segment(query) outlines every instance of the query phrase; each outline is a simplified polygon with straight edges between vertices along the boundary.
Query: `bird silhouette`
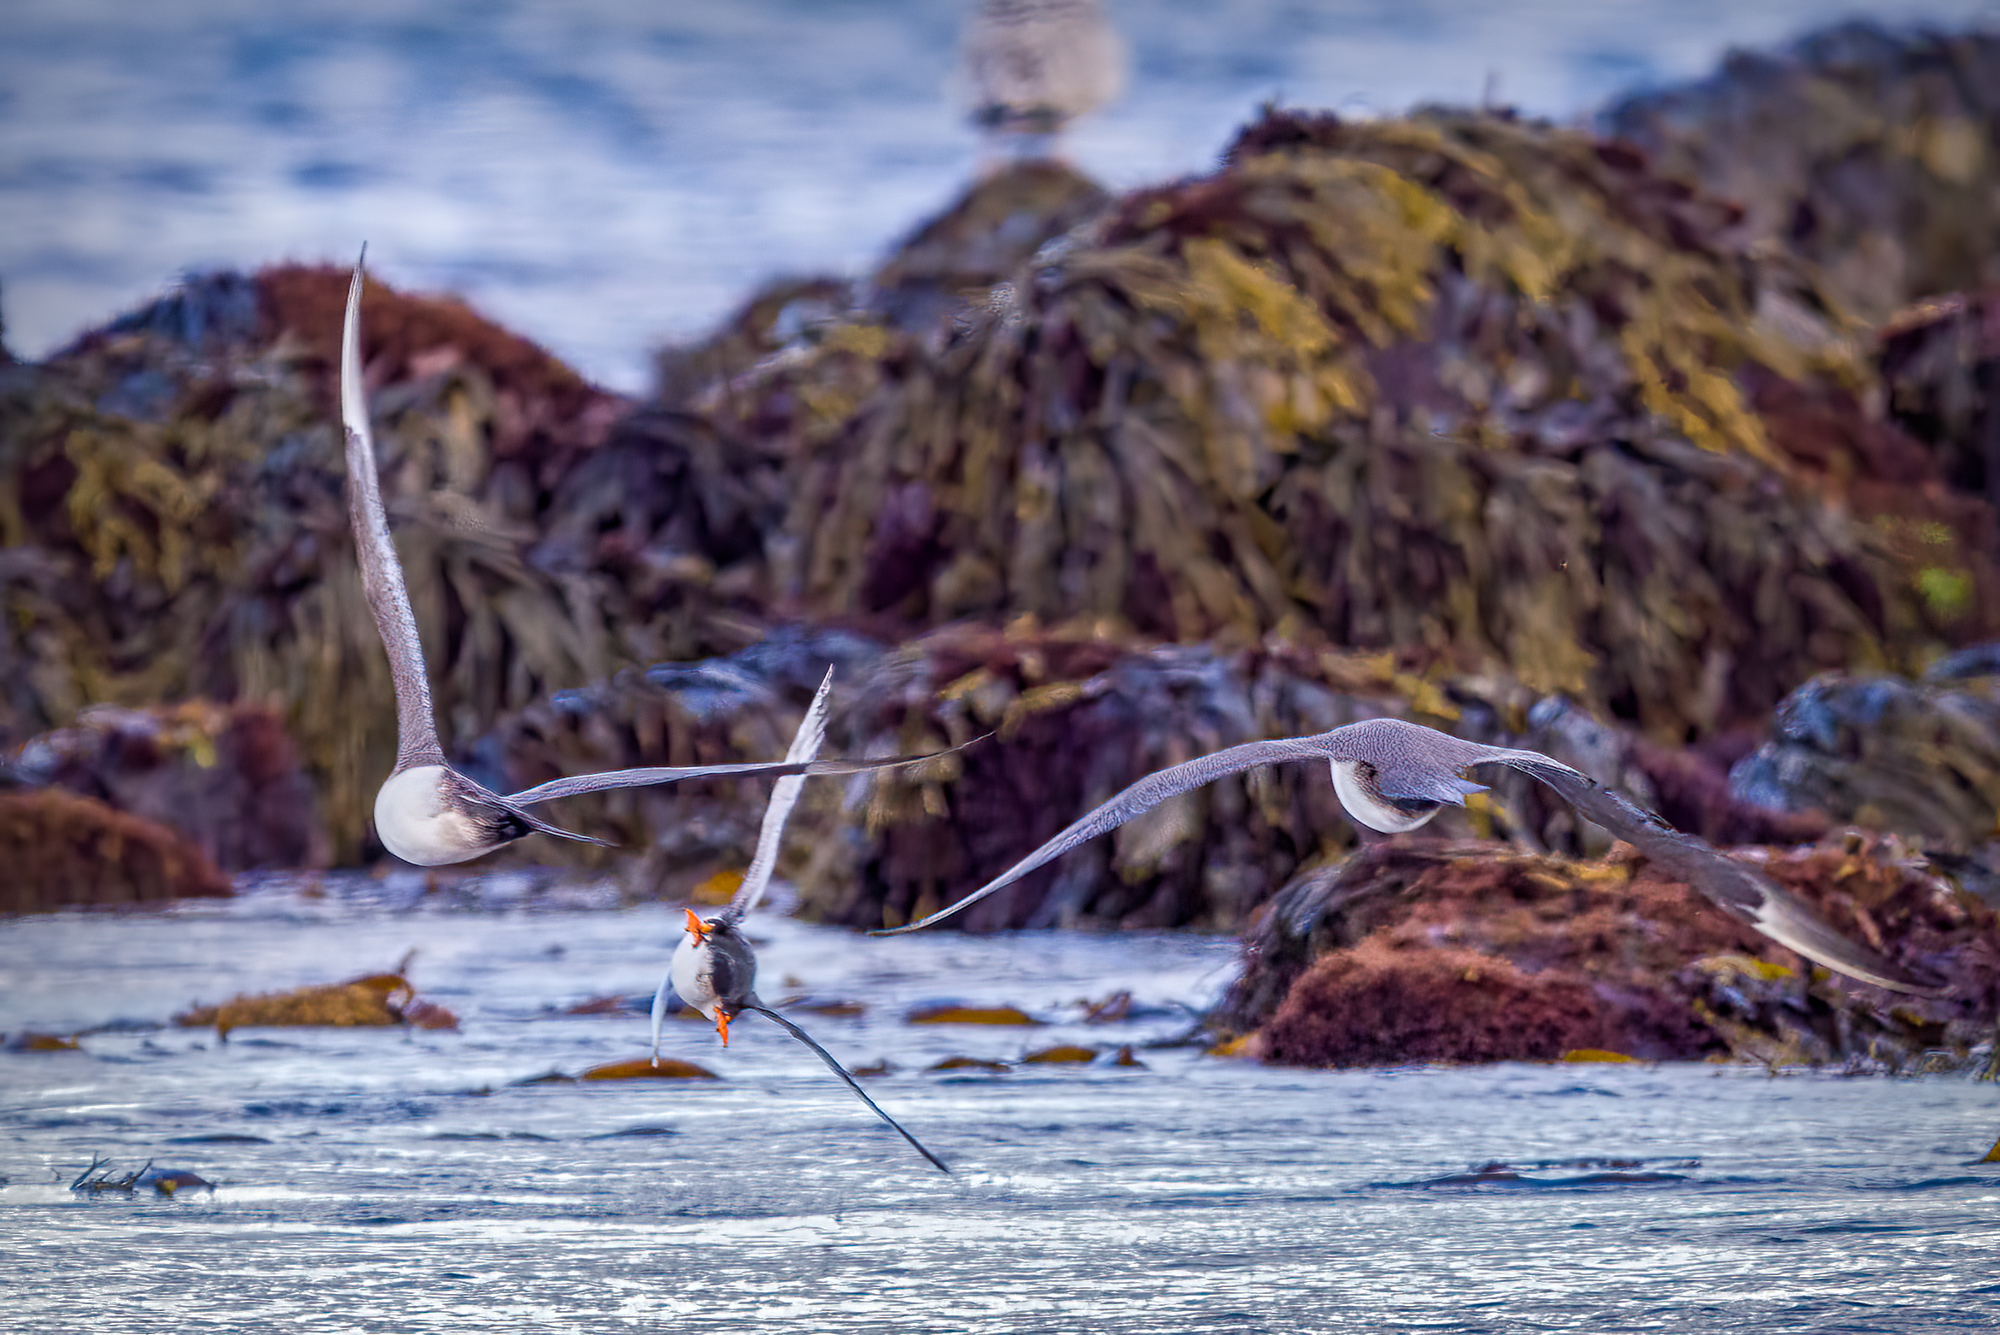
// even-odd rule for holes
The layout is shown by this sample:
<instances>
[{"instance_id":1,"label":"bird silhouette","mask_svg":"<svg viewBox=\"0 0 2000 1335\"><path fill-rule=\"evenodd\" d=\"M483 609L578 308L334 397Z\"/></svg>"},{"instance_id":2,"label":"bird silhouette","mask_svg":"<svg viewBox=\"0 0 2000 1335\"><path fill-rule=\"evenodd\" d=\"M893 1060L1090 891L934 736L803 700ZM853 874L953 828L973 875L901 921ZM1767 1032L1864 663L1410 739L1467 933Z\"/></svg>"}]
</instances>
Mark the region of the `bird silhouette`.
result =
<instances>
[{"instance_id":1,"label":"bird silhouette","mask_svg":"<svg viewBox=\"0 0 2000 1335\"><path fill-rule=\"evenodd\" d=\"M1466 796L1485 788L1462 777L1468 767L1495 763L1523 772L1550 788L1585 817L1634 847L1667 874L1692 886L1728 913L1790 949L1837 972L1895 991L1930 995L1942 990L1940 981L1911 971L1846 936L1800 899L1746 864L1675 828L1594 780L1540 752L1479 744L1403 720L1376 718L1307 737L1249 742L1161 770L1140 780L1074 822L1039 848L965 898L912 924L872 932L880 937L920 930L958 913L1076 847L1139 816L1170 797L1260 765L1308 760L1329 763L1337 795L1351 818L1371 829L1390 834L1416 829L1449 805L1463 805Z\"/></svg>"},{"instance_id":2,"label":"bird silhouette","mask_svg":"<svg viewBox=\"0 0 2000 1335\"><path fill-rule=\"evenodd\" d=\"M884 1110L864 1090L844 1066L802 1028L761 1001L755 991L756 958L738 926L761 899L772 875L785 823L803 785L802 776L786 776L777 780L761 828L757 851L741 886L721 913L705 921L692 909L686 910L686 933L677 947L666 976L655 995L652 1012L653 1061L658 1064L661 1029L671 994L712 1021L726 1047L731 1019L744 1012L763 1014L813 1051L873 1111L941 1171L950 1173L949 1167ZM829 669L787 754L788 762L811 761L822 743L826 725L827 700L834 673Z\"/></svg>"},{"instance_id":3,"label":"bird silhouette","mask_svg":"<svg viewBox=\"0 0 2000 1335\"><path fill-rule=\"evenodd\" d=\"M349 510L364 592L389 659L397 706L399 747L393 770L376 795L374 813L377 832L389 852L418 865L440 865L467 861L533 832L596 845L606 841L562 829L528 812L527 807L567 796L705 777L753 775L842 775L909 764L928 757L631 768L556 779L506 796L490 790L450 766L440 744L422 648L401 564L390 537L380 489L360 357L360 312L364 267L358 261L349 289L341 347L341 404L349 482Z\"/></svg>"}]
</instances>

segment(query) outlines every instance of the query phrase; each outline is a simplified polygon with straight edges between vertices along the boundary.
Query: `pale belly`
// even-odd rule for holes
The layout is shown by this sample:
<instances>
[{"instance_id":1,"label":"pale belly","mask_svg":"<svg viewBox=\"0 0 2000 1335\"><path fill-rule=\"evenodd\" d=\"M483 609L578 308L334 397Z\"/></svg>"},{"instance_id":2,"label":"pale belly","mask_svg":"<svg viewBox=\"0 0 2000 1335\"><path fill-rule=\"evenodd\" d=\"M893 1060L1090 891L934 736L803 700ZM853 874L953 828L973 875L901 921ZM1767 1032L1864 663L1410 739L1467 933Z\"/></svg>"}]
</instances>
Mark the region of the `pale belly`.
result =
<instances>
[{"instance_id":1,"label":"pale belly","mask_svg":"<svg viewBox=\"0 0 2000 1335\"><path fill-rule=\"evenodd\" d=\"M710 1020L714 1020L719 997L713 985L711 952L706 944L697 944L693 934L686 934L678 945L670 963L669 980L673 990L683 1003L694 1008Z\"/></svg>"},{"instance_id":2,"label":"pale belly","mask_svg":"<svg viewBox=\"0 0 2000 1335\"><path fill-rule=\"evenodd\" d=\"M1399 833L1418 828L1436 815L1435 809L1414 814L1403 812L1381 801L1366 791L1355 771L1355 763L1350 761L1334 761L1331 766L1333 781L1340 801L1351 818L1363 825L1382 833Z\"/></svg>"},{"instance_id":3,"label":"pale belly","mask_svg":"<svg viewBox=\"0 0 2000 1335\"><path fill-rule=\"evenodd\" d=\"M373 807L377 834L391 854L417 865L434 866L466 861L490 850L494 843L486 839L472 820L448 804L442 782L445 772L441 765L416 767L391 776L379 790Z\"/></svg>"}]
</instances>

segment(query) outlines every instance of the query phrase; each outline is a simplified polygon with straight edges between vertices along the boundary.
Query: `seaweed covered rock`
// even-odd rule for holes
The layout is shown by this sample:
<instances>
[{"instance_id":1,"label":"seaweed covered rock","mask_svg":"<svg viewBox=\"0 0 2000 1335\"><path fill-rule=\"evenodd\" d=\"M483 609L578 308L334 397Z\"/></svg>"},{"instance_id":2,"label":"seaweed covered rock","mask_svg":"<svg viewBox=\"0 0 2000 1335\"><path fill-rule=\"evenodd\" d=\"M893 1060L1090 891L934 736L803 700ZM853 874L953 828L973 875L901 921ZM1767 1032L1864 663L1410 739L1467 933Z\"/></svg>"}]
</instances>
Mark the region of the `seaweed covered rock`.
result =
<instances>
[{"instance_id":1,"label":"seaweed covered rock","mask_svg":"<svg viewBox=\"0 0 2000 1335\"><path fill-rule=\"evenodd\" d=\"M1041 159L1008 162L983 177L947 210L919 227L872 276L868 305L898 327L919 332L940 327L958 310L985 302L994 287L1012 278L1046 244L1106 211L1113 198L1096 183L1060 161Z\"/></svg>"},{"instance_id":2,"label":"seaweed covered rock","mask_svg":"<svg viewBox=\"0 0 2000 1335\"><path fill-rule=\"evenodd\" d=\"M280 715L270 707L246 704L222 705L199 701L148 710L94 705L82 711L74 726L35 737L22 747L13 767L18 776L36 783L56 785L177 830L223 871L324 866L328 858L326 836L316 817L316 797Z\"/></svg>"},{"instance_id":3,"label":"seaweed covered rock","mask_svg":"<svg viewBox=\"0 0 2000 1335\"><path fill-rule=\"evenodd\" d=\"M1457 671L1504 669L1538 692L1566 692L1672 743L1757 718L1814 670L1903 660L1979 634L2000 603L1973 515L1941 518L1947 559L1973 596L1940 607L1917 586L1915 559L1869 516L1923 512L1925 451L1849 423L1871 374L1859 344L1805 269L1735 242L1735 208L1652 172L1631 147L1496 115L1432 112L1363 124L1276 112L1247 130L1219 173L1125 196L1108 215L1032 263L941 347L858 313L691 400L726 433L782 452L793 495L768 571L772 603L818 617L864 617L885 636L962 619L1104 622L1155 638L1248 645L1265 637L1414 654Z\"/></svg>"},{"instance_id":4,"label":"seaweed covered rock","mask_svg":"<svg viewBox=\"0 0 2000 1335\"><path fill-rule=\"evenodd\" d=\"M0 792L0 889L0 912L36 912L74 905L120 905L189 897L225 896L231 893L229 881L192 842L166 826L57 788Z\"/></svg>"},{"instance_id":5,"label":"seaweed covered rock","mask_svg":"<svg viewBox=\"0 0 2000 1335\"><path fill-rule=\"evenodd\" d=\"M1972 683L1917 682L1898 677L1833 674L1814 679L1787 697L1774 716L1771 739L1735 765L1730 774L1731 789L1740 799L1787 812L1820 812L1844 824L1906 835L1942 850L1963 853L1993 838L2000 809L2000 699Z\"/></svg>"},{"instance_id":6,"label":"seaweed covered rock","mask_svg":"<svg viewBox=\"0 0 2000 1335\"><path fill-rule=\"evenodd\" d=\"M297 267L201 279L38 366L13 368L0 392L0 594L6 613L0 639L0 741L16 743L71 721L89 703L143 708L175 700L281 700L340 861L362 852L369 800L393 760L395 723L387 664L359 587L348 524L332 374L347 274ZM385 494L429 657L443 737L477 774L504 786L506 759L478 746L493 719L558 690L603 678L623 665L723 651L743 644L729 563L760 552L764 515L782 513L783 486L738 467L709 427L667 411L635 414L530 344L450 300L407 297L371 283L363 299L364 353L375 412Z\"/></svg>"},{"instance_id":7,"label":"seaweed covered rock","mask_svg":"<svg viewBox=\"0 0 2000 1335\"><path fill-rule=\"evenodd\" d=\"M1920 303L1897 314L1881 331L1879 359L1891 416L1903 429L1930 448L1952 488L2000 503L2000 286L1969 294L1954 294Z\"/></svg>"},{"instance_id":8,"label":"seaweed covered rock","mask_svg":"<svg viewBox=\"0 0 2000 1335\"><path fill-rule=\"evenodd\" d=\"M1416 1061L1548 1060L1582 1047L1646 1058L1689 1058L1726 1053L1749 1059L1824 1062L1863 1060L1899 1066L1968 1058L2000 1013L2000 962L1993 911L1955 890L1894 845L1853 839L1766 856L1764 870L1852 933L1902 960L1938 969L1953 982L1945 998L1910 998L1823 975L1680 885L1656 879L1627 855L1587 864L1478 843L1403 839L1374 843L1343 862L1315 869L1282 892L1247 941L1247 966L1217 1018L1237 1030L1260 1030L1256 1047L1268 1060L1298 1065L1361 1065Z\"/></svg>"},{"instance_id":9,"label":"seaweed covered rock","mask_svg":"<svg viewBox=\"0 0 2000 1335\"><path fill-rule=\"evenodd\" d=\"M851 633L795 628L722 659L628 674L516 716L503 743L527 778L558 756L591 768L777 755L828 662L837 664L827 749L850 755L915 754L992 736L931 763L839 784L809 784L794 822L803 859L787 865L807 917L865 928L896 924L942 906L1015 862L1076 817L1150 771L1256 737L1309 733L1392 712L1498 740L1502 713L1519 714L1533 698L1508 681L1432 681L1398 666L1392 655L1313 654L1283 646L1231 652L1020 625L949 627L891 649ZM1083 924L1234 929L1305 861L1347 846L1354 837L1323 765L1283 765L1225 779L1172 801L1106 838L1086 845L952 921L971 930ZM605 794L589 824L640 848L683 890L698 877L748 860L760 806L726 782ZM1480 829L1514 830L1505 812L1483 807ZM1441 823L1466 834L1475 816L1453 811Z\"/></svg>"},{"instance_id":10,"label":"seaweed covered rock","mask_svg":"<svg viewBox=\"0 0 2000 1335\"><path fill-rule=\"evenodd\" d=\"M634 672L511 715L494 736L525 782L576 769L739 760L778 754L828 663L837 665L828 745L850 755L916 754L985 739L933 763L838 785L809 784L797 820L809 855L787 864L807 916L858 927L893 925L933 911L1001 872L1084 812L1150 772L1248 740L1318 732L1371 716L1407 717L1480 742L1539 748L1656 808L1677 825L1723 843L1812 841L1828 829L1824 814L1765 809L1730 793L1727 765L1755 744L1736 733L1699 748L1671 749L1501 675L1425 675L1394 656L1309 652L1283 642L1242 650L1154 643L1073 627L1047 631L1024 621L1003 629L951 626L892 648L849 631L789 626L728 657ZM971 931L1081 924L1236 929L1305 865L1340 855L1357 841L1322 764L1267 766L1184 794L1102 840L1092 841L951 921ZM621 871L634 891L687 895L703 878L743 867L754 844L761 780L638 789L577 800L566 814L612 836L643 855ZM1486 835L1565 855L1602 854L1610 839L1525 775L1494 769L1480 775L1495 791L1438 817L1432 828L1449 836Z\"/></svg>"},{"instance_id":11,"label":"seaweed covered rock","mask_svg":"<svg viewBox=\"0 0 2000 1335\"><path fill-rule=\"evenodd\" d=\"M1875 324L1914 300L2000 282L2000 192L2000 32L1895 34L1870 24L1850 24L1813 35L1781 54L1734 52L1717 75L1692 85L1631 97L1603 117L1608 130L1645 148L1665 172L1699 182L1708 192L1743 204L1745 239L1788 250L1818 265L1839 304Z\"/></svg>"}]
</instances>

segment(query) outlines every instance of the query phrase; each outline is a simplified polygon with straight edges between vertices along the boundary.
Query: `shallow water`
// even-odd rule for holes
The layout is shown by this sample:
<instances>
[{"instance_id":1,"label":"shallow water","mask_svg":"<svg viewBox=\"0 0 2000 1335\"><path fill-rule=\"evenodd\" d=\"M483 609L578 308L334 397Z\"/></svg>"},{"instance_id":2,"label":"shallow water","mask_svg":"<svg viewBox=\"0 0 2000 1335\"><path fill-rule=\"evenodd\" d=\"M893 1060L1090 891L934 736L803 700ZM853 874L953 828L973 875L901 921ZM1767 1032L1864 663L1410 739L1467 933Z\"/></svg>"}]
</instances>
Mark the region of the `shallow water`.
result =
<instances>
[{"instance_id":1,"label":"shallow water","mask_svg":"<svg viewBox=\"0 0 2000 1335\"><path fill-rule=\"evenodd\" d=\"M1161 935L865 938L770 917L755 921L765 992L867 1001L861 1017L797 1017L851 1066L886 1057L900 1067L870 1091L957 1170L937 1175L774 1026L746 1017L725 1052L703 1024L674 1022L665 1050L724 1076L711 1082L515 1084L645 1052L646 1016L554 1014L592 996L649 994L679 928L677 911L597 907L587 890L553 901L496 876L469 895L424 896L414 880L342 883L318 900L273 885L235 902L124 916L65 914L0 923L0 1026L87 1034L81 1053L0 1054L0 1271L8 1330L539 1330L1322 1331L1887 1330L1994 1329L2000 1310L2000 1169L1973 1164L2000 1126L1996 1089L1958 1079L1846 1079L1706 1067L1532 1067L1332 1073L1280 1070L1144 1044L1174 1038L1231 974L1233 942ZM461 1032L241 1029L220 1045L211 1032L153 1026L193 1002L385 969L413 947L416 984L462 1017ZM922 1071L947 1054L1006 1059L1059 1041L1139 1045L1146 1066L1018 1067L999 1075ZM73 1195L67 1184L94 1156L199 1173L215 1192ZM1037 1029L904 1024L908 1008L943 998L1016 1004L1051 1023ZM1132 991L1136 1019L1087 1026L1077 1001Z\"/></svg>"},{"instance_id":2,"label":"shallow water","mask_svg":"<svg viewBox=\"0 0 2000 1335\"><path fill-rule=\"evenodd\" d=\"M965 0L735 0L706 6L638 0L293 0L281 5L209 0L143 6L106 0L10 0L0 14L0 271L11 346L36 358L195 271L298 259L348 264L365 238L379 275L402 286L455 290L614 388L644 389L649 344L705 330L769 275L861 270L970 178L976 140L945 93ZM1953 26L2000 19L1993 0L1525 0L1485 6L1394 0L1106 0L1133 53L1127 95L1072 136L1077 163L1120 189L1211 167L1234 131L1268 100L1362 114L1491 97L1536 114L1569 119L1636 87L1704 76L1732 45L1765 47L1848 17Z\"/></svg>"}]
</instances>

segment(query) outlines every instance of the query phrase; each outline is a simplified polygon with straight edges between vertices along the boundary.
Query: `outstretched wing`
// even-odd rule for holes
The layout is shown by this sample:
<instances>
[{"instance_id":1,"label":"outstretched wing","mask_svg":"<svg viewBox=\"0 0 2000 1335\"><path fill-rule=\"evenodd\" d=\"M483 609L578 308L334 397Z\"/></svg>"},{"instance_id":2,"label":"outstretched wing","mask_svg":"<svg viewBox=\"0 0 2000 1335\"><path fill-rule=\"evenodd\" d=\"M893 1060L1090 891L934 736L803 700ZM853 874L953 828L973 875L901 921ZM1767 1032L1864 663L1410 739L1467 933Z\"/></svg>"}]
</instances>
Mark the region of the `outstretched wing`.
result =
<instances>
[{"instance_id":1,"label":"outstretched wing","mask_svg":"<svg viewBox=\"0 0 2000 1335\"><path fill-rule=\"evenodd\" d=\"M965 898L916 922L897 928L876 930L870 935L885 936L916 931L934 924L1003 889L1070 850L1133 819L1171 797L1224 777L1261 765L1308 759L1326 759L1334 753L1330 740L1342 730L1305 738L1260 741L1242 744L1162 770L1137 781L1060 832L1037 850Z\"/></svg>"},{"instance_id":2,"label":"outstretched wing","mask_svg":"<svg viewBox=\"0 0 2000 1335\"><path fill-rule=\"evenodd\" d=\"M531 804L600 791L662 784L703 777L734 777L760 775L793 776L828 776L849 775L916 764L949 755L982 740L983 736L948 750L925 754L871 759L833 759L829 760L731 763L701 766L636 768L556 779L507 796L509 803Z\"/></svg>"},{"instance_id":3,"label":"outstretched wing","mask_svg":"<svg viewBox=\"0 0 2000 1335\"><path fill-rule=\"evenodd\" d=\"M1843 974L1895 991L1924 995L1942 991L1938 980L1922 978L1842 933L1804 902L1745 863L1722 854L1697 837L1681 832L1580 772L1537 752L1496 748L1477 763L1498 762L1528 774L1556 792L1590 820L1631 844L1668 874L1696 888L1729 913L1797 953Z\"/></svg>"},{"instance_id":4,"label":"outstretched wing","mask_svg":"<svg viewBox=\"0 0 2000 1335\"><path fill-rule=\"evenodd\" d=\"M743 882L722 915L728 922L737 922L756 908L770 882L787 820L803 789L804 776L792 775L777 779L762 822L757 849ZM826 735L829 696L835 670L830 666L784 758L789 763L804 763L815 759Z\"/></svg>"},{"instance_id":5,"label":"outstretched wing","mask_svg":"<svg viewBox=\"0 0 2000 1335\"><path fill-rule=\"evenodd\" d=\"M896 1131L934 1166L948 1175L952 1172L949 1167L888 1114L865 1092L854 1078L839 1062L800 1027L775 1011L758 1003L750 1003L743 1008L763 1015L775 1022L818 1055L824 1063L840 1077L867 1106Z\"/></svg>"},{"instance_id":6,"label":"outstretched wing","mask_svg":"<svg viewBox=\"0 0 2000 1335\"><path fill-rule=\"evenodd\" d=\"M399 737L397 771L421 764L446 763L438 739L422 649L400 561L390 537L382 499L362 373L359 332L365 246L352 278L345 311L341 353L341 406L348 477L350 519L356 546L363 589L388 656L397 702Z\"/></svg>"}]
</instances>

